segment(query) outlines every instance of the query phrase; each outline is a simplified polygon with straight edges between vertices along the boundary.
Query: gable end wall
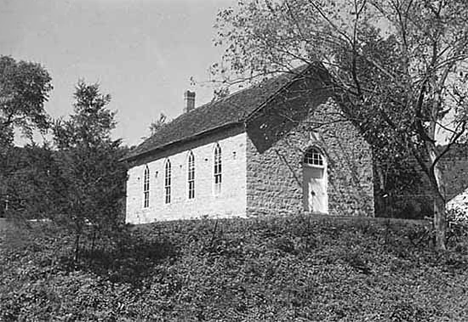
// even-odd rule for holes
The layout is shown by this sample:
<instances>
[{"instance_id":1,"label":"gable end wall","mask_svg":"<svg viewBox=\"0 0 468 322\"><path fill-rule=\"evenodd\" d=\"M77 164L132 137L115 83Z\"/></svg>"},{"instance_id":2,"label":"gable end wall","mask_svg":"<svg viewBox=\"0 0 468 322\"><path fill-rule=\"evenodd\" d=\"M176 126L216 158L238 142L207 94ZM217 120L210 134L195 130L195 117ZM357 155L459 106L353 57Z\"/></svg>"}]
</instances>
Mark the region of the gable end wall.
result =
<instances>
[{"instance_id":1,"label":"gable end wall","mask_svg":"<svg viewBox=\"0 0 468 322\"><path fill-rule=\"evenodd\" d=\"M371 150L368 144L359 134L356 128L348 121L340 121L338 107L330 102L320 105L313 114L265 151L261 153L254 143L257 139L250 132L247 141L247 216L275 214L291 214L303 212L302 167L302 160L305 150L312 146L320 147L325 151L328 164L328 183L329 215L359 216L374 216L372 157Z\"/></svg>"}]
</instances>

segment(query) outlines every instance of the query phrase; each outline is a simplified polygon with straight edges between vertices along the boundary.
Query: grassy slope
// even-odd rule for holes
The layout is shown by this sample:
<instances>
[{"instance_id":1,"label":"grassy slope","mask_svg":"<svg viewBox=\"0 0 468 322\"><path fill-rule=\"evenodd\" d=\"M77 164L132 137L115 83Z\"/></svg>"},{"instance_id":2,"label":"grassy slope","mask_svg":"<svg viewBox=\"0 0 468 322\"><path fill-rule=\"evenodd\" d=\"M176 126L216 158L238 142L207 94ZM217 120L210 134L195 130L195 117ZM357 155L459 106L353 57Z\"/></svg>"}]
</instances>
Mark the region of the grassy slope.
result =
<instances>
[{"instance_id":1,"label":"grassy slope","mask_svg":"<svg viewBox=\"0 0 468 322\"><path fill-rule=\"evenodd\" d=\"M40 233L23 235L12 230L3 242L0 257L0 320L125 321L145 320L204 321L462 321L468 320L468 258L462 251L438 253L432 250L423 226L402 221L326 218L298 217L266 219L176 222L142 226L137 229L120 244L85 253L77 267L70 268L70 239L43 227Z\"/></svg>"}]
</instances>

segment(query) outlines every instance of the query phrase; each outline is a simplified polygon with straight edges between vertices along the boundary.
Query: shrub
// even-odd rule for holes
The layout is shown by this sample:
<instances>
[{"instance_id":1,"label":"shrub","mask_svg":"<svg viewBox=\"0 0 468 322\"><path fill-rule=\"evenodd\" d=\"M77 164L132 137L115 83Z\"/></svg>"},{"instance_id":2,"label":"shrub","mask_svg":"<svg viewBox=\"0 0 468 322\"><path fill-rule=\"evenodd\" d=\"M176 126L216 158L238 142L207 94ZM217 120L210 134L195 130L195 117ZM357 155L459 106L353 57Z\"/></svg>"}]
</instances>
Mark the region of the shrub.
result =
<instances>
[{"instance_id":1,"label":"shrub","mask_svg":"<svg viewBox=\"0 0 468 322\"><path fill-rule=\"evenodd\" d=\"M430 244L419 240L425 226L418 223L399 220L386 220L296 216L252 219L199 220L159 223L128 228L117 240L97 239L93 248L86 239L79 261L73 264L73 241L71 237L51 227L36 232L24 231L25 238L17 236L22 242L1 249L0 258L0 321L76 320L95 321L190 321L195 320L218 321L299 321L303 320L338 321L464 321L467 317L468 299L463 295L467 288L466 271L468 256L456 251L441 253L433 251Z\"/></svg>"},{"instance_id":2,"label":"shrub","mask_svg":"<svg viewBox=\"0 0 468 322\"><path fill-rule=\"evenodd\" d=\"M449 248L450 247L454 248L458 251L463 253L468 254L468 214L462 209L458 208L454 208L449 210L447 215L448 229L447 236Z\"/></svg>"}]
</instances>

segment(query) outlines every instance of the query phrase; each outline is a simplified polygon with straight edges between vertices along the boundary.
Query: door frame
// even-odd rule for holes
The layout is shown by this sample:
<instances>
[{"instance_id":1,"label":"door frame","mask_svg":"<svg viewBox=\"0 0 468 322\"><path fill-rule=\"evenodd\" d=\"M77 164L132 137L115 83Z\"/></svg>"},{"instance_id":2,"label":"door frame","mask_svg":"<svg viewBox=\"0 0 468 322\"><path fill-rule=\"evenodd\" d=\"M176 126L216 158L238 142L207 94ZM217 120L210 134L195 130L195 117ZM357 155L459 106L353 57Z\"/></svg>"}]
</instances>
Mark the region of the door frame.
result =
<instances>
[{"instance_id":1,"label":"door frame","mask_svg":"<svg viewBox=\"0 0 468 322\"><path fill-rule=\"evenodd\" d=\"M329 209L328 204L328 164L326 156L322 149L316 146L310 146L304 153L302 161L302 174L303 178L302 182L303 196L303 204L304 210L313 213L328 214ZM322 210L313 209L313 204L310 199L311 197L310 192L311 180L315 180L315 184L320 184L322 187L318 190L324 191L322 198ZM306 173L308 169L322 170L322 178L315 178L307 176Z\"/></svg>"}]
</instances>

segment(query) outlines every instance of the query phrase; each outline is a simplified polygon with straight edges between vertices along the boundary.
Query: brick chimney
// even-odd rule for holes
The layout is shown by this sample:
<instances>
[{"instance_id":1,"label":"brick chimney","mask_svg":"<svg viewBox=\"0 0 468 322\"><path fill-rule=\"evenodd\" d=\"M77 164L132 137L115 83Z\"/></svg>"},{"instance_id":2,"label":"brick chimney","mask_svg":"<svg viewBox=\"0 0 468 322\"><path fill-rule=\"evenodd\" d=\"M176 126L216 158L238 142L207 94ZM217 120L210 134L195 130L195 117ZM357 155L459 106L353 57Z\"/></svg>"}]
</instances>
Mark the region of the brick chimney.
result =
<instances>
[{"instance_id":1,"label":"brick chimney","mask_svg":"<svg viewBox=\"0 0 468 322\"><path fill-rule=\"evenodd\" d=\"M195 92L192 92L188 90L184 92L184 98L185 104L184 109L184 113L187 113L191 111L195 108Z\"/></svg>"}]
</instances>

